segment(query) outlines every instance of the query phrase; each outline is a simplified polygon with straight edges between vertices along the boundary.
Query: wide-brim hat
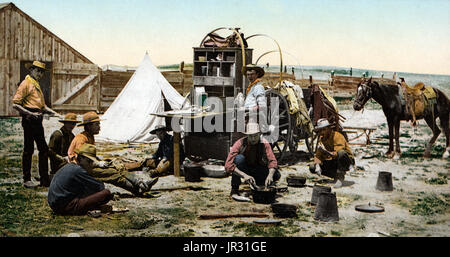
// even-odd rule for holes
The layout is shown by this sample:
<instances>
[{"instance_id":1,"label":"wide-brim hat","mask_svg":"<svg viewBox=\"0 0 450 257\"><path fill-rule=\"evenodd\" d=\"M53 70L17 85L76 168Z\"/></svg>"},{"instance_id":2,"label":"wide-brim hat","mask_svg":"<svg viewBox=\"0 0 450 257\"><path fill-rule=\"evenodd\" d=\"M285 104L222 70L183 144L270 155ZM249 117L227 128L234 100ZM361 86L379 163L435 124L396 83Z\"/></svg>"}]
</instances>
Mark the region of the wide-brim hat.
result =
<instances>
[{"instance_id":1,"label":"wide-brim hat","mask_svg":"<svg viewBox=\"0 0 450 257\"><path fill-rule=\"evenodd\" d=\"M32 68L38 68L45 71L47 70L46 67L45 63L43 63L39 61L33 61L33 63L27 63L25 64L25 68L29 70Z\"/></svg>"},{"instance_id":2,"label":"wide-brim hat","mask_svg":"<svg viewBox=\"0 0 450 257\"><path fill-rule=\"evenodd\" d=\"M166 126L162 125L157 125L154 129L150 131L150 134L156 134L157 131L163 130L167 130Z\"/></svg>"},{"instance_id":3,"label":"wide-brim hat","mask_svg":"<svg viewBox=\"0 0 450 257\"><path fill-rule=\"evenodd\" d=\"M87 124L96 122L100 122L101 120L98 114L94 111L92 111L85 113L83 116L83 122L77 125L78 126L82 126Z\"/></svg>"},{"instance_id":4,"label":"wide-brim hat","mask_svg":"<svg viewBox=\"0 0 450 257\"><path fill-rule=\"evenodd\" d=\"M248 123L246 127L246 132L245 130L244 134L249 135L260 133L260 131L259 124L257 123Z\"/></svg>"},{"instance_id":5,"label":"wide-brim hat","mask_svg":"<svg viewBox=\"0 0 450 257\"><path fill-rule=\"evenodd\" d=\"M313 129L316 131L320 130L327 127L331 126L331 125L327 119L323 118L317 121L317 124L315 128Z\"/></svg>"},{"instance_id":6,"label":"wide-brim hat","mask_svg":"<svg viewBox=\"0 0 450 257\"><path fill-rule=\"evenodd\" d=\"M263 77L265 73L264 69L254 64L249 64L245 66L246 71L251 70L255 70L258 76L258 78L259 78Z\"/></svg>"},{"instance_id":7,"label":"wide-brim hat","mask_svg":"<svg viewBox=\"0 0 450 257\"><path fill-rule=\"evenodd\" d=\"M97 158L96 153L96 149L95 145L89 144L85 143L87 144L83 144L80 148L75 150L75 152L77 155L81 155L92 160L93 161L101 161Z\"/></svg>"},{"instance_id":8,"label":"wide-brim hat","mask_svg":"<svg viewBox=\"0 0 450 257\"><path fill-rule=\"evenodd\" d=\"M78 123L82 122L77 120L77 115L74 113L67 113L64 118L58 121L63 123L66 122Z\"/></svg>"}]
</instances>

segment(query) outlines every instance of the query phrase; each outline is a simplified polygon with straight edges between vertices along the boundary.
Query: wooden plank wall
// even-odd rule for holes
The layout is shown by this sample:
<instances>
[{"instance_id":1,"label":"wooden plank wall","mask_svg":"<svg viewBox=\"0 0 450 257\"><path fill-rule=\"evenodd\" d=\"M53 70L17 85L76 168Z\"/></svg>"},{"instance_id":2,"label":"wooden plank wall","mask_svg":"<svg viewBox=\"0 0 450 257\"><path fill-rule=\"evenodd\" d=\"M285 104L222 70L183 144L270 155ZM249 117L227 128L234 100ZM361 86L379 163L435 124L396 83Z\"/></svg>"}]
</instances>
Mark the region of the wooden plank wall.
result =
<instances>
[{"instance_id":1,"label":"wooden plank wall","mask_svg":"<svg viewBox=\"0 0 450 257\"><path fill-rule=\"evenodd\" d=\"M78 63L55 63L53 67L53 79L52 102L56 101L70 92L73 87L74 87L81 81L90 75L99 75L99 69L96 65L92 64ZM77 104L96 105L98 102L98 96L97 91L100 85L97 77L83 90L81 94L69 102L71 104Z\"/></svg>"},{"instance_id":2,"label":"wooden plank wall","mask_svg":"<svg viewBox=\"0 0 450 257\"><path fill-rule=\"evenodd\" d=\"M101 72L101 90L100 107L100 111L102 112L106 111L108 107L112 104L115 99L120 93L134 73L134 71L130 71L124 72L107 70ZM192 86L192 70L186 70L182 73L175 71L165 71L161 73L171 85L182 95L186 95L189 91Z\"/></svg>"},{"instance_id":3,"label":"wooden plank wall","mask_svg":"<svg viewBox=\"0 0 450 257\"><path fill-rule=\"evenodd\" d=\"M331 85L335 96L346 97L351 97L355 95L356 94L357 86L362 79L361 77L345 76L336 75L332 77ZM373 77L372 79L379 82L392 84L394 85L396 84L395 80L387 78L385 78Z\"/></svg>"},{"instance_id":4,"label":"wooden plank wall","mask_svg":"<svg viewBox=\"0 0 450 257\"><path fill-rule=\"evenodd\" d=\"M12 4L0 9L0 116L5 116L18 115L18 113L11 108L11 101L20 80L20 62L38 60L48 62L53 62L53 67L64 69L89 70L85 72L91 74L93 69L92 62L75 50L62 40L17 8ZM65 93L71 87L75 85L85 77L85 74L62 74L58 73L52 77L52 100L54 101ZM93 96L98 95L99 79L96 80L95 88L87 89L86 95L78 99L74 99L76 103L89 104L94 104L99 99ZM88 63L90 67L77 67L83 63Z\"/></svg>"}]
</instances>

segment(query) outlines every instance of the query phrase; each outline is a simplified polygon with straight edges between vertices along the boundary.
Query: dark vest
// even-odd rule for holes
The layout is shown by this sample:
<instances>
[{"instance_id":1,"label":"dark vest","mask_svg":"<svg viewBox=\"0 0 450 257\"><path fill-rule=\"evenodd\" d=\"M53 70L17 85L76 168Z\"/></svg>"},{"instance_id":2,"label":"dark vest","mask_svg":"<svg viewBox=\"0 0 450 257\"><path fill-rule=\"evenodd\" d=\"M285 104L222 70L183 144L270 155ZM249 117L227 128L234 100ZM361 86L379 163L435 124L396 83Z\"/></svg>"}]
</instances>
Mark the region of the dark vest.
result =
<instances>
[{"instance_id":1,"label":"dark vest","mask_svg":"<svg viewBox=\"0 0 450 257\"><path fill-rule=\"evenodd\" d=\"M256 159L258 164L262 166L266 166L268 165L268 161L264 143L260 142L262 141L260 140L256 147L257 150L256 155ZM246 150L248 146L248 139L249 138L245 137L241 140L243 140L243 143L240 149L239 150L239 154L241 154L245 156L247 158L245 155Z\"/></svg>"}]
</instances>

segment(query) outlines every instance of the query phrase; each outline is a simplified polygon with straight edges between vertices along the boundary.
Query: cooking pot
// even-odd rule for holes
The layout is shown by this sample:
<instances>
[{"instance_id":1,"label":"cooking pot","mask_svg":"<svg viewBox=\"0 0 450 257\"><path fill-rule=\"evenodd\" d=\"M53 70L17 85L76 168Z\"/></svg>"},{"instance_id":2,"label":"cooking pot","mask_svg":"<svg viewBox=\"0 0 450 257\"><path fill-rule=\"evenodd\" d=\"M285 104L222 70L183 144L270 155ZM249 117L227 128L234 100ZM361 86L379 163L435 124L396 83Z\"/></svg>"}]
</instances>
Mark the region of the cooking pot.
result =
<instances>
[{"instance_id":1,"label":"cooking pot","mask_svg":"<svg viewBox=\"0 0 450 257\"><path fill-rule=\"evenodd\" d=\"M306 177L302 176L301 176L290 175L286 177L286 180L288 184L288 186L299 187L300 187L304 186L306 181Z\"/></svg>"},{"instance_id":2,"label":"cooking pot","mask_svg":"<svg viewBox=\"0 0 450 257\"><path fill-rule=\"evenodd\" d=\"M199 182L201 181L200 176L201 178L202 166L203 165L192 163L188 163L184 165L184 169L185 181L190 182Z\"/></svg>"},{"instance_id":3,"label":"cooking pot","mask_svg":"<svg viewBox=\"0 0 450 257\"><path fill-rule=\"evenodd\" d=\"M276 191L277 193L276 188L272 187L255 187L257 188L253 189L252 190L253 201L256 203L266 204L270 204L274 202L275 201Z\"/></svg>"}]
</instances>

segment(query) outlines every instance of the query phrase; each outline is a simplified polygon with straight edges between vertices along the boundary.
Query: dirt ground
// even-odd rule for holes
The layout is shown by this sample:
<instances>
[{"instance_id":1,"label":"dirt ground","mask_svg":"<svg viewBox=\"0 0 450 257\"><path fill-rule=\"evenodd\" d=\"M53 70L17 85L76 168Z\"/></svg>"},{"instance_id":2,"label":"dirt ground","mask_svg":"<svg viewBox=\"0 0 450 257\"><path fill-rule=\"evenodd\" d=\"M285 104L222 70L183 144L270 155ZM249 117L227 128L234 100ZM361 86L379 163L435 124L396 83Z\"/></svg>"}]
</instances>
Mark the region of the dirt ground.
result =
<instances>
[{"instance_id":1,"label":"dirt ground","mask_svg":"<svg viewBox=\"0 0 450 257\"><path fill-rule=\"evenodd\" d=\"M111 203L114 207L130 209L127 213L105 214L100 218L76 217L69 221L72 225L63 230L39 232L41 236L228 236L278 236L301 237L306 236L361 237L410 236L443 237L450 236L450 188L448 184L450 165L449 159L442 159L446 139L441 135L432 151L432 158L423 158L422 153L431 133L424 121L420 121L418 128L413 128L406 122L402 122L401 131L402 157L388 159L384 157L388 142L386 121L380 109L366 109L363 113L353 111L347 106L342 106L341 114L348 119L343 126L360 126L377 128L371 136L372 143L367 146L352 145L356 158L357 171L346 174L344 187L331 190L336 193L338 203L339 221L335 222L314 221L315 206L310 205L313 184L332 186L331 179L311 174L308 169L308 160L305 156L306 147L303 142L299 142L299 152L286 158L289 164L281 163L280 168L282 176L278 183L280 187L287 186L286 177L291 174L307 176L307 187L288 187L288 191L278 193L277 202L294 204L298 207L297 212L298 217L281 219L274 217L270 205L257 204L252 202L236 202L229 197L231 177L219 178L202 177L202 182L185 182L184 177L167 176L160 178L158 182L146 196L138 198L132 196L125 191L109 184L105 185L118 196ZM3 121L0 142L4 165L12 167L3 169L0 175L0 192L11 190L11 185L17 185L16 190L21 182L20 159L22 139L22 132L19 121ZM117 156L139 160L154 152L157 144L141 145L128 145L98 142L100 156L109 158ZM233 213L239 212L258 212L282 221L281 225L259 225L252 222L259 218L234 218L203 220L198 217L202 214ZM388 171L392 173L394 190L390 192L382 192L375 189L379 171ZM368 214L356 211L354 206L368 203L381 205L385 208L385 212ZM44 121L47 140L52 132L60 126L55 117ZM31 232L20 234L18 227L9 229L3 224L3 235L30 235ZM50 215L51 211L48 205L41 208L48 223L56 222L57 218ZM46 189L25 189L41 197L41 202L45 203ZM37 175L36 155L34 156L33 175ZM137 176L148 177L145 172L136 172ZM81 132L81 128L75 128L74 134ZM354 142L364 142L366 138L362 138ZM16 158L14 162L7 162L12 158ZM249 187L240 186L244 190ZM95 222L95 226L87 225Z\"/></svg>"}]
</instances>

